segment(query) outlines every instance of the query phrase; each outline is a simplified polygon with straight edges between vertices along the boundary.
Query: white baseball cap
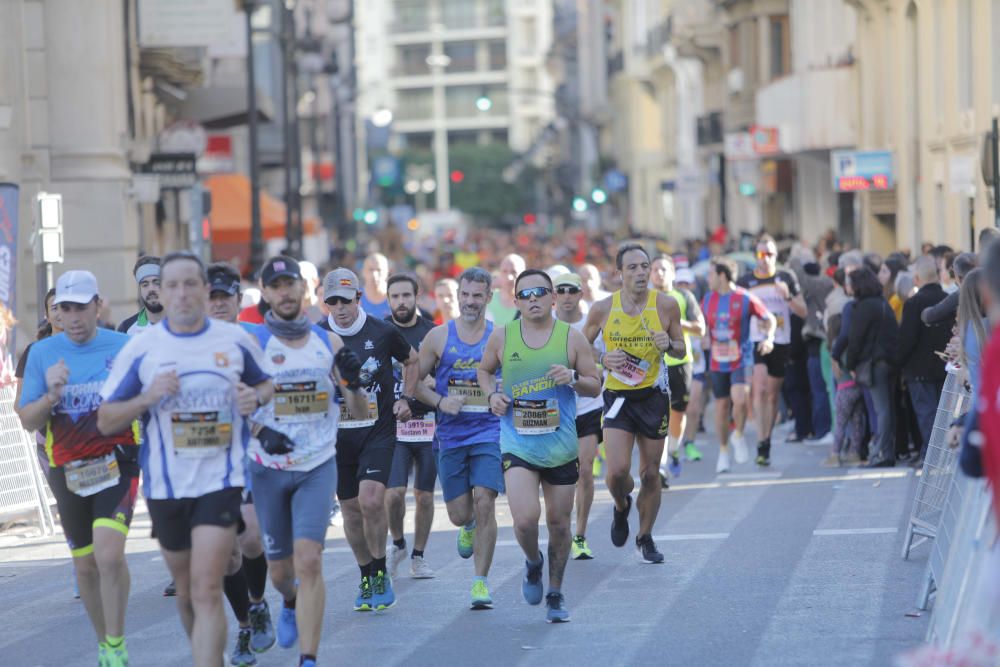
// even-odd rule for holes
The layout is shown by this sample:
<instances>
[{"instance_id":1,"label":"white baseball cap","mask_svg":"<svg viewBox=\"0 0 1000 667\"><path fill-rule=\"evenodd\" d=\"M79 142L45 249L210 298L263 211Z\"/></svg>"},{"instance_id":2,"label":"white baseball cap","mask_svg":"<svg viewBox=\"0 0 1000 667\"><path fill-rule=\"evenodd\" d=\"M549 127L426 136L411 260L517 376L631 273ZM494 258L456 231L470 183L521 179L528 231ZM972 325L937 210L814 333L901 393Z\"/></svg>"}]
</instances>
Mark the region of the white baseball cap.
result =
<instances>
[{"instance_id":1,"label":"white baseball cap","mask_svg":"<svg viewBox=\"0 0 1000 667\"><path fill-rule=\"evenodd\" d=\"M693 284L696 282L694 272L688 268L681 268L676 271L675 280L676 283Z\"/></svg>"},{"instance_id":2,"label":"white baseball cap","mask_svg":"<svg viewBox=\"0 0 1000 667\"><path fill-rule=\"evenodd\" d=\"M91 272L83 270L72 270L64 273L57 279L53 304L59 304L65 302L84 304L90 303L98 294L98 284L95 276Z\"/></svg>"}]
</instances>

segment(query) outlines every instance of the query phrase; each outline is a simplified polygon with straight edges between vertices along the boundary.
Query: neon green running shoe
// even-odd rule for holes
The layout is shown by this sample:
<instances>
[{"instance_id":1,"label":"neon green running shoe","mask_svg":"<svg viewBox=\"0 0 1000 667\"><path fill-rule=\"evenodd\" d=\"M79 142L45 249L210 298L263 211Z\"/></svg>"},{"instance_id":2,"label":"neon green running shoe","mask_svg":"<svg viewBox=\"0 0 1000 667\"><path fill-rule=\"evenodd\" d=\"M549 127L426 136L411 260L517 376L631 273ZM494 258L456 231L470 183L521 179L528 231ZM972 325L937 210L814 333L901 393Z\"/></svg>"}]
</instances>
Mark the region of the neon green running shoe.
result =
<instances>
[{"instance_id":1,"label":"neon green running shoe","mask_svg":"<svg viewBox=\"0 0 1000 667\"><path fill-rule=\"evenodd\" d=\"M576 535L573 539L571 545L571 557L575 560L589 560L594 558L593 553L586 541L584 536Z\"/></svg>"},{"instance_id":2,"label":"neon green running shoe","mask_svg":"<svg viewBox=\"0 0 1000 667\"><path fill-rule=\"evenodd\" d=\"M109 667L109 650L105 642L99 643L98 663L98 667Z\"/></svg>"},{"instance_id":3,"label":"neon green running shoe","mask_svg":"<svg viewBox=\"0 0 1000 667\"><path fill-rule=\"evenodd\" d=\"M128 667L129 663L129 657L126 645L124 642L119 646L113 649L109 644L107 648L107 667Z\"/></svg>"},{"instance_id":4,"label":"neon green running shoe","mask_svg":"<svg viewBox=\"0 0 1000 667\"><path fill-rule=\"evenodd\" d=\"M459 531L457 539L457 546L458 554L464 559L470 558L473 554L474 542L476 531L475 525L471 530L462 525Z\"/></svg>"},{"instance_id":5,"label":"neon green running shoe","mask_svg":"<svg viewBox=\"0 0 1000 667\"><path fill-rule=\"evenodd\" d=\"M472 585L470 597L471 599L471 608L475 610L492 609L493 601L490 592L484 580L477 578Z\"/></svg>"},{"instance_id":6,"label":"neon green running shoe","mask_svg":"<svg viewBox=\"0 0 1000 667\"><path fill-rule=\"evenodd\" d=\"M684 448L685 454L685 458L689 461L698 461L702 459L702 454L696 446L693 441L685 444Z\"/></svg>"}]
</instances>

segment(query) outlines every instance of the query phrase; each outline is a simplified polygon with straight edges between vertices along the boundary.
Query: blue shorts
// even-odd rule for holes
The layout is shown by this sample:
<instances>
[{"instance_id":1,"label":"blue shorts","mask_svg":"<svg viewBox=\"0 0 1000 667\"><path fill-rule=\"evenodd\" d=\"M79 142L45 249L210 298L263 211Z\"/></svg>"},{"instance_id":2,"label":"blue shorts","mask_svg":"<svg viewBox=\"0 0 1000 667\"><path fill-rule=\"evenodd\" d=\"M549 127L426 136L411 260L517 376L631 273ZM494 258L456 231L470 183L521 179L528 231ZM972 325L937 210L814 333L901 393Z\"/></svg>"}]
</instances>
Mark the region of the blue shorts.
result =
<instances>
[{"instance_id":1,"label":"blue shorts","mask_svg":"<svg viewBox=\"0 0 1000 667\"><path fill-rule=\"evenodd\" d=\"M499 443L482 443L438 450L438 472L445 503L471 492L473 487L484 487L501 493L505 491Z\"/></svg>"},{"instance_id":2,"label":"blue shorts","mask_svg":"<svg viewBox=\"0 0 1000 667\"><path fill-rule=\"evenodd\" d=\"M337 483L337 462L332 457L312 470L303 472L270 469L255 462L249 462L249 472L253 479L253 495L267 560L274 561L292 557L294 540L307 539L324 545L333 498Z\"/></svg>"},{"instance_id":3,"label":"blue shorts","mask_svg":"<svg viewBox=\"0 0 1000 667\"><path fill-rule=\"evenodd\" d=\"M712 388L712 392L715 398L729 398L732 385L741 384L747 384L747 366L742 365L730 371L726 372L722 371L710 371L709 375Z\"/></svg>"}]
</instances>

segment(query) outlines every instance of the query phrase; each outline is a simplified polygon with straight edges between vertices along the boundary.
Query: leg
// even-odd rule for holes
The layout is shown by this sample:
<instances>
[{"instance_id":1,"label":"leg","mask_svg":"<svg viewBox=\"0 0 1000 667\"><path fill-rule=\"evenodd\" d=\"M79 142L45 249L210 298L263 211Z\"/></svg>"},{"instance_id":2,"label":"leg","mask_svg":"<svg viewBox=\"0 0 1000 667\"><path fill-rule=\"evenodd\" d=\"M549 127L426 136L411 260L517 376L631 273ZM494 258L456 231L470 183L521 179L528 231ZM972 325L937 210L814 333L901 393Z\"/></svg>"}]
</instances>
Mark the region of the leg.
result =
<instances>
[{"instance_id":1,"label":"leg","mask_svg":"<svg viewBox=\"0 0 1000 667\"><path fill-rule=\"evenodd\" d=\"M535 563L541 562L541 555L538 545L538 527L541 511L538 493L540 482L539 472L516 466L512 466L504 472L509 507L513 521L515 535L528 561Z\"/></svg>"},{"instance_id":2,"label":"leg","mask_svg":"<svg viewBox=\"0 0 1000 667\"><path fill-rule=\"evenodd\" d=\"M191 635L194 664L200 667L216 667L222 659L226 636L226 622L222 602L222 584L223 572L237 535L235 525L226 528L212 525L196 525L192 531L192 548L190 554L190 598L195 617ZM178 598L181 589L178 585Z\"/></svg>"},{"instance_id":3,"label":"leg","mask_svg":"<svg viewBox=\"0 0 1000 667\"><path fill-rule=\"evenodd\" d=\"M818 346L814 354L810 354L807 360L807 370L809 378L810 391L812 402L812 419L814 435L820 437L828 433L831 427L830 401L822 371L822 363L820 350Z\"/></svg>"},{"instance_id":4,"label":"leg","mask_svg":"<svg viewBox=\"0 0 1000 667\"><path fill-rule=\"evenodd\" d=\"M268 560L268 568L272 585L282 595L283 599L287 604L297 600L298 593L295 582L296 575L293 558L291 557L286 557L276 560Z\"/></svg>"},{"instance_id":5,"label":"leg","mask_svg":"<svg viewBox=\"0 0 1000 667\"><path fill-rule=\"evenodd\" d=\"M191 596L191 567L192 553L191 549L176 551L169 550L161 546L161 553L167 566L176 587L176 603L182 624L189 639L193 641L193 634L195 614ZM219 578L221 583L221 567Z\"/></svg>"},{"instance_id":6,"label":"leg","mask_svg":"<svg viewBox=\"0 0 1000 667\"><path fill-rule=\"evenodd\" d=\"M733 419L736 431L742 433L745 427L750 402L748 394L748 386L745 384L733 384L731 389L730 396L732 400L732 407ZM728 432L728 423L725 428Z\"/></svg>"},{"instance_id":7,"label":"leg","mask_svg":"<svg viewBox=\"0 0 1000 667\"><path fill-rule=\"evenodd\" d=\"M130 588L130 576L124 550L127 530L123 525L121 530L114 528L99 526L94 528L94 558L100 577L100 593L107 636L124 637L125 612Z\"/></svg>"},{"instance_id":8,"label":"leg","mask_svg":"<svg viewBox=\"0 0 1000 667\"><path fill-rule=\"evenodd\" d=\"M576 486L575 500L576 504L576 518L575 535L585 536L590 512L593 503L594 493L593 461L597 452L598 440L596 435L588 435L579 439L579 454L580 478Z\"/></svg>"},{"instance_id":9,"label":"leg","mask_svg":"<svg viewBox=\"0 0 1000 667\"><path fill-rule=\"evenodd\" d=\"M405 498L406 486L401 487L387 488L385 492L385 506L389 531L394 542L404 538Z\"/></svg>"},{"instance_id":10,"label":"leg","mask_svg":"<svg viewBox=\"0 0 1000 667\"><path fill-rule=\"evenodd\" d=\"M456 498L454 498L446 502L446 507L449 518L453 525L458 526L464 526L470 523L474 519L473 496L472 490Z\"/></svg>"},{"instance_id":11,"label":"leg","mask_svg":"<svg viewBox=\"0 0 1000 667\"><path fill-rule=\"evenodd\" d=\"M497 532L497 526L495 514L495 501L498 495L495 490L478 486L473 488L474 510L476 522L476 533L474 543L474 563L476 576L486 577L490 569L496 544Z\"/></svg>"},{"instance_id":12,"label":"leg","mask_svg":"<svg viewBox=\"0 0 1000 667\"><path fill-rule=\"evenodd\" d=\"M355 497L348 499L341 498L341 509L344 519L344 530L346 538L359 565L364 566L370 563L374 557L366 539L364 519L359 499Z\"/></svg>"},{"instance_id":13,"label":"leg","mask_svg":"<svg viewBox=\"0 0 1000 667\"><path fill-rule=\"evenodd\" d=\"M870 461L875 462L894 464L895 460L894 443L893 443L895 431L893 398L892 394L894 382L892 371L885 362L876 362L874 370L874 380L871 393L877 415L878 428L875 451L870 454ZM935 412L931 412L932 418Z\"/></svg>"},{"instance_id":14,"label":"leg","mask_svg":"<svg viewBox=\"0 0 1000 667\"><path fill-rule=\"evenodd\" d=\"M298 591L296 607L296 620L299 633L300 654L316 656L319 644L325 603L325 588L322 575L322 555L323 545L308 539L296 539L294 546L294 573L298 580ZM328 508L324 514L328 514Z\"/></svg>"},{"instance_id":15,"label":"leg","mask_svg":"<svg viewBox=\"0 0 1000 667\"><path fill-rule=\"evenodd\" d=\"M732 398L728 397L717 397L715 401L715 425L720 446L720 451L728 451L728 437L730 421L730 415L731 409L734 413Z\"/></svg>"},{"instance_id":16,"label":"leg","mask_svg":"<svg viewBox=\"0 0 1000 667\"><path fill-rule=\"evenodd\" d=\"M643 435L637 435L639 455L640 492L637 499L637 503L639 518L639 527L638 536L650 535L660 507L662 495L658 467L664 445L663 439L650 438Z\"/></svg>"},{"instance_id":17,"label":"leg","mask_svg":"<svg viewBox=\"0 0 1000 667\"><path fill-rule=\"evenodd\" d=\"M559 592L561 587L571 544L570 519L573 503L574 489L573 485L553 485L542 482L542 489L545 500L546 516L546 524L549 538L548 547L549 569L549 592ZM654 462L652 470L656 474L657 468ZM659 480L657 475L657 486L659 486Z\"/></svg>"},{"instance_id":18,"label":"leg","mask_svg":"<svg viewBox=\"0 0 1000 667\"><path fill-rule=\"evenodd\" d=\"M74 566L80 597L97 636L98 642L104 642L107 634L107 627L105 619L100 572L93 552L89 551L82 555L74 556Z\"/></svg>"},{"instance_id":19,"label":"leg","mask_svg":"<svg viewBox=\"0 0 1000 667\"><path fill-rule=\"evenodd\" d=\"M263 600L267 576L267 562L263 552L263 547L257 513L253 503L246 503L241 506L241 512L246 528L238 537L250 600L252 604L260 604Z\"/></svg>"},{"instance_id":20,"label":"leg","mask_svg":"<svg viewBox=\"0 0 1000 667\"><path fill-rule=\"evenodd\" d=\"M758 434L758 440L763 439L767 420L766 410L765 406L766 402L767 366L763 363L755 363L752 368L751 383L750 387L754 420Z\"/></svg>"},{"instance_id":21,"label":"leg","mask_svg":"<svg viewBox=\"0 0 1000 667\"><path fill-rule=\"evenodd\" d=\"M690 396L686 413L686 421L684 430L682 436L683 442L693 442L696 438L698 423L701 417L704 407L703 398L703 393L704 383L699 380L692 380Z\"/></svg>"},{"instance_id":22,"label":"leg","mask_svg":"<svg viewBox=\"0 0 1000 667\"><path fill-rule=\"evenodd\" d=\"M634 489L634 481L631 475L631 460L633 444L635 440L635 434L616 428L606 428L604 432L605 449L607 457L607 464L606 483L614 501L615 507L620 511L626 511L626 498Z\"/></svg>"},{"instance_id":23,"label":"leg","mask_svg":"<svg viewBox=\"0 0 1000 667\"><path fill-rule=\"evenodd\" d=\"M388 521L385 509L385 495L386 489L383 483L369 479L364 479L360 482L358 499L363 519L365 539L373 558L380 559L385 557L386 540L388 532Z\"/></svg>"},{"instance_id":24,"label":"leg","mask_svg":"<svg viewBox=\"0 0 1000 667\"><path fill-rule=\"evenodd\" d=\"M434 498L433 491L427 491L414 489L414 493L416 506L415 517L414 550L423 552L426 547L433 521L434 511Z\"/></svg>"}]
</instances>

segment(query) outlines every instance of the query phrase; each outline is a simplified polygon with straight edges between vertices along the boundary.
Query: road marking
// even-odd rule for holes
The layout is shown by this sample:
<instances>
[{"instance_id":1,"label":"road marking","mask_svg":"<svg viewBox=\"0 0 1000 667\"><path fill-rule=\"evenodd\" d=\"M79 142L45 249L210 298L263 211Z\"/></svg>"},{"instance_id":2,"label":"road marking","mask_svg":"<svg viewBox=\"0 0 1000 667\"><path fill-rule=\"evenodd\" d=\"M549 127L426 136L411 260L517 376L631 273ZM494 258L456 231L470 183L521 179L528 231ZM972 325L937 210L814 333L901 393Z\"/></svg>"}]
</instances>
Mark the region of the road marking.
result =
<instances>
[{"instance_id":1,"label":"road marking","mask_svg":"<svg viewBox=\"0 0 1000 667\"><path fill-rule=\"evenodd\" d=\"M735 473L737 474L726 473L721 475L717 475L716 479L725 480L747 480L770 479L776 479L781 477L783 473L779 472L760 472L756 473Z\"/></svg>"},{"instance_id":2,"label":"road marking","mask_svg":"<svg viewBox=\"0 0 1000 667\"><path fill-rule=\"evenodd\" d=\"M864 528L842 529L818 529L813 531L813 536L833 536L856 535L883 534L893 534L898 532L898 528L891 527L885 528Z\"/></svg>"},{"instance_id":3,"label":"road marking","mask_svg":"<svg viewBox=\"0 0 1000 667\"><path fill-rule=\"evenodd\" d=\"M660 535L654 536L654 540L659 541L685 541L708 540L723 540L729 537L731 533L705 533L703 534L678 534Z\"/></svg>"}]
</instances>

